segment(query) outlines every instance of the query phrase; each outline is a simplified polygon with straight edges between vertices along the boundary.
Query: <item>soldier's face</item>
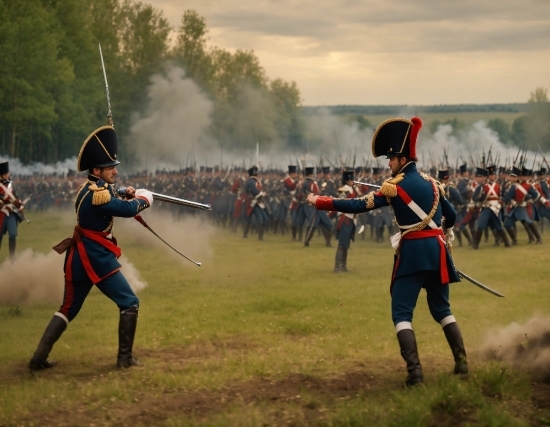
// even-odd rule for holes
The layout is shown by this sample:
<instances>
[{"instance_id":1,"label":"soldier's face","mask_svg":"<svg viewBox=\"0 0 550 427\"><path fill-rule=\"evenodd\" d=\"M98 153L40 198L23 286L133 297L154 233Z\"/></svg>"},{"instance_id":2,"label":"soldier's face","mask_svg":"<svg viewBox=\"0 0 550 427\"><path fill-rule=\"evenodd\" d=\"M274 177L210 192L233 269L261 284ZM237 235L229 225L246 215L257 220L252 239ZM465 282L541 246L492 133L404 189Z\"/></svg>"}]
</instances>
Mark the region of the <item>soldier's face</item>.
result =
<instances>
[{"instance_id":1,"label":"soldier's face","mask_svg":"<svg viewBox=\"0 0 550 427\"><path fill-rule=\"evenodd\" d=\"M99 173L97 176L107 183L110 184L114 184L115 178L118 173L115 166L110 166L112 167L106 167L98 169ZM96 170L95 168L94 171Z\"/></svg>"},{"instance_id":2,"label":"soldier's face","mask_svg":"<svg viewBox=\"0 0 550 427\"><path fill-rule=\"evenodd\" d=\"M388 166L391 170L392 176L396 176L400 171L405 164L406 160L404 157L393 157L389 159Z\"/></svg>"}]
</instances>

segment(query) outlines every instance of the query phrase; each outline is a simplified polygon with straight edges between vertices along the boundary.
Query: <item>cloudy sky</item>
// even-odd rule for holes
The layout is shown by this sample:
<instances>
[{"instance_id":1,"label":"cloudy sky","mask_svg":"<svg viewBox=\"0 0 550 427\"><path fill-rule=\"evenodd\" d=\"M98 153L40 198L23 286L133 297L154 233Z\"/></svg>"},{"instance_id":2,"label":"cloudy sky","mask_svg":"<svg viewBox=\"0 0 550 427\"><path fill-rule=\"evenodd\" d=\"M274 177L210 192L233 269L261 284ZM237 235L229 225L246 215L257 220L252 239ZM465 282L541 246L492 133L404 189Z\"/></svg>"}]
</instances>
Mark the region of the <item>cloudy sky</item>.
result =
<instances>
[{"instance_id":1,"label":"cloudy sky","mask_svg":"<svg viewBox=\"0 0 550 427\"><path fill-rule=\"evenodd\" d=\"M144 0L162 11L173 27L178 28L185 9L194 9L206 19L211 44L229 50L241 49L254 50L270 77L296 81L301 91L304 105L367 104L407 104L424 105L448 103L494 103L525 102L536 87L550 88L550 0L361 0Z\"/></svg>"}]
</instances>

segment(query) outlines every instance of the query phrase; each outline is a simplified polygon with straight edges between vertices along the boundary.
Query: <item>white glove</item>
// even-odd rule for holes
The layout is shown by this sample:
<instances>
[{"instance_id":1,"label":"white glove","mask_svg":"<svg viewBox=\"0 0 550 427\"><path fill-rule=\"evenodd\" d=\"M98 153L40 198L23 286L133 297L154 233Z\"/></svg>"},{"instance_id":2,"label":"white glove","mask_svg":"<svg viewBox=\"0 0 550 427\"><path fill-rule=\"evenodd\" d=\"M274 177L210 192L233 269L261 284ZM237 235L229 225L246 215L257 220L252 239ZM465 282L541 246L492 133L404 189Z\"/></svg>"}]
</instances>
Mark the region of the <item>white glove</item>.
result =
<instances>
[{"instance_id":1,"label":"white glove","mask_svg":"<svg viewBox=\"0 0 550 427\"><path fill-rule=\"evenodd\" d=\"M392 248L396 250L399 248L401 237L401 232L399 232L395 234L391 236L390 235L390 240Z\"/></svg>"},{"instance_id":2,"label":"white glove","mask_svg":"<svg viewBox=\"0 0 550 427\"><path fill-rule=\"evenodd\" d=\"M153 195L151 191L144 189L137 189L135 192L135 197L143 199L147 201L149 206L152 206L153 202Z\"/></svg>"}]
</instances>

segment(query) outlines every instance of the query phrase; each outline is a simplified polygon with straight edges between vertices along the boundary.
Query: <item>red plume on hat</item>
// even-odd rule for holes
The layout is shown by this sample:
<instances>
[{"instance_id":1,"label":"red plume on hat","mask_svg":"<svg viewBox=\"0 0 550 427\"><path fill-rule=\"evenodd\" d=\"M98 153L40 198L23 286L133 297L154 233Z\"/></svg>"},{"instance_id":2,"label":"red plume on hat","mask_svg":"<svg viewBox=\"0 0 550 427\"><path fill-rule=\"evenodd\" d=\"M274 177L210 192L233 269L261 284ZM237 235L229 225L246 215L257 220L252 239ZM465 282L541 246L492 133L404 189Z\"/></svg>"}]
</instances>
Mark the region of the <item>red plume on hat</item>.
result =
<instances>
[{"instance_id":1,"label":"red plume on hat","mask_svg":"<svg viewBox=\"0 0 550 427\"><path fill-rule=\"evenodd\" d=\"M416 159L416 147L417 137L419 132L422 127L422 120L418 117L413 117L411 120L412 124L413 123L412 127L410 131L410 152L409 157L414 159L415 157Z\"/></svg>"}]
</instances>

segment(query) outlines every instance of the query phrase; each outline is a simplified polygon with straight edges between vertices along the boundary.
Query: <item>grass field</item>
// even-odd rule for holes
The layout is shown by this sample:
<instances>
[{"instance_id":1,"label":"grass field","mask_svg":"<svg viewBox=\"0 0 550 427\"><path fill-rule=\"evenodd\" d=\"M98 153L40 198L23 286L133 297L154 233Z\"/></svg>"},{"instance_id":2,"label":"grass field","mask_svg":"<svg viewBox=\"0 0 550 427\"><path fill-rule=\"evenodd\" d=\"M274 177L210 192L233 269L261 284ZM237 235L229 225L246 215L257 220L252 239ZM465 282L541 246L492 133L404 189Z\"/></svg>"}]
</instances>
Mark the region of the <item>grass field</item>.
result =
<instances>
[{"instance_id":1,"label":"grass field","mask_svg":"<svg viewBox=\"0 0 550 427\"><path fill-rule=\"evenodd\" d=\"M198 253L202 267L179 261L137 237L147 230L122 228L117 234L121 248L149 286L139 292L141 307L134 352L144 366L126 370L116 370L118 309L94 288L80 313L58 342L51 355L60 365L44 372L30 373L26 366L47 323L60 304L0 305L0 426L312 426L550 426L550 384L540 377L499 361L487 361L480 352L486 340L515 321L522 325L534 316L549 316L548 245L530 246L520 232L520 245L511 249L483 244L478 251L457 247L453 254L458 267L507 296L499 299L465 282L451 285L451 304L465 339L472 374L467 379L450 376L453 360L441 329L430 317L424 295L419 298L414 322L426 386L406 390L401 385L406 375L390 316L389 278L392 262L391 246L360 239L353 244L348 257L349 273L332 274L335 248L325 248L321 238L316 236L308 249L284 236L267 234L264 243L222 230L203 232L209 246ZM53 213L32 213L32 224L20 226L19 251L29 248L43 254L72 230L63 216ZM202 230L185 222L171 224L175 233L162 235L191 258L195 256ZM148 217L152 228L162 225L159 218ZM0 253L0 261L6 257L6 241Z\"/></svg>"}]
</instances>

